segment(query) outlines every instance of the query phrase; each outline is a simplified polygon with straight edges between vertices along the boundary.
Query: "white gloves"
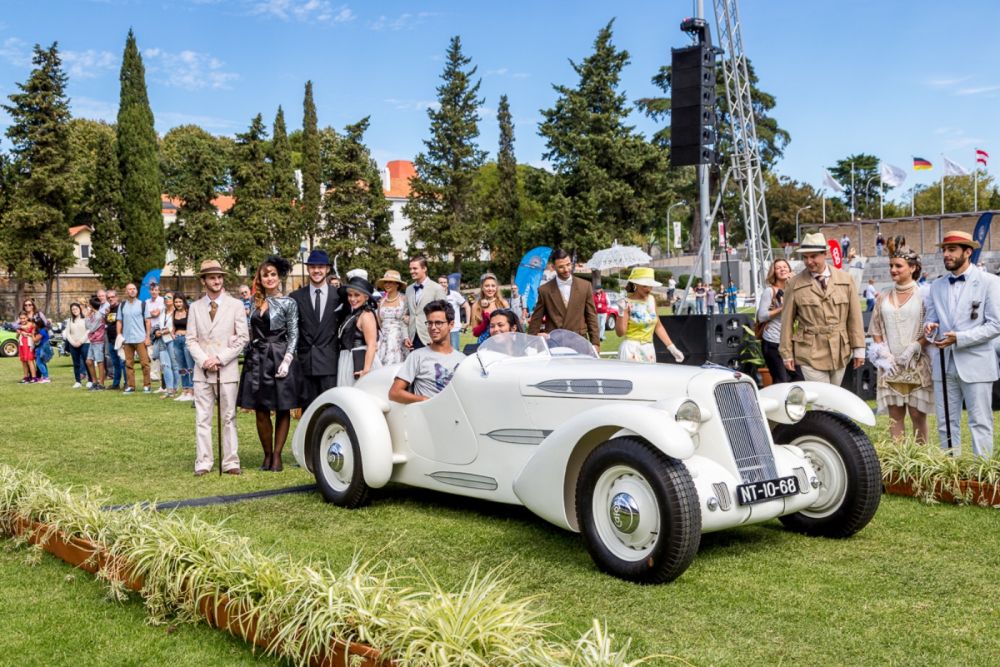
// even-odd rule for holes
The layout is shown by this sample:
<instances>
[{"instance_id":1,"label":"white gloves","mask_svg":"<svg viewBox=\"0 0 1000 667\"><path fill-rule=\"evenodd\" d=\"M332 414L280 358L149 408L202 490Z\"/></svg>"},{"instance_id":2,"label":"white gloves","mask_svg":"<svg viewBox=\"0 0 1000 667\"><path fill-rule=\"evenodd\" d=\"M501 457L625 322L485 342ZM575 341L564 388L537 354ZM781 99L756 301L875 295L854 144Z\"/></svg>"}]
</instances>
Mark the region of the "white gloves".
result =
<instances>
[{"instance_id":1,"label":"white gloves","mask_svg":"<svg viewBox=\"0 0 1000 667\"><path fill-rule=\"evenodd\" d=\"M914 357L920 353L921 349L921 344L918 342L911 342L895 360L896 365L900 367L906 367Z\"/></svg>"},{"instance_id":2,"label":"white gloves","mask_svg":"<svg viewBox=\"0 0 1000 667\"><path fill-rule=\"evenodd\" d=\"M277 370L275 374L275 378L283 378L287 376L289 371L290 365L293 359L293 355L291 353L287 353L284 357Z\"/></svg>"},{"instance_id":3,"label":"white gloves","mask_svg":"<svg viewBox=\"0 0 1000 667\"><path fill-rule=\"evenodd\" d=\"M677 363L682 363L685 358L684 354L673 344L671 344L666 348L671 354Z\"/></svg>"},{"instance_id":4,"label":"white gloves","mask_svg":"<svg viewBox=\"0 0 1000 667\"><path fill-rule=\"evenodd\" d=\"M868 347L868 359L875 367L887 373L891 373L895 366L896 360L885 343L875 343L873 340Z\"/></svg>"}]
</instances>

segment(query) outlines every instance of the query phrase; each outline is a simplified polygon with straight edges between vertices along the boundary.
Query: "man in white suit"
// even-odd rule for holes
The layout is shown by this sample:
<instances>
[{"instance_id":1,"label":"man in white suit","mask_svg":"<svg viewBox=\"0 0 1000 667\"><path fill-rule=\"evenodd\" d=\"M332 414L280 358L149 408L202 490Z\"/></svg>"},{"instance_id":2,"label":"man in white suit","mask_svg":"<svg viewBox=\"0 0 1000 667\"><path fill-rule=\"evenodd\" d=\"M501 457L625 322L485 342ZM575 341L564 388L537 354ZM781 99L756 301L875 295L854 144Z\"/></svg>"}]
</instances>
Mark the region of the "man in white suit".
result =
<instances>
[{"instance_id":1,"label":"man in white suit","mask_svg":"<svg viewBox=\"0 0 1000 667\"><path fill-rule=\"evenodd\" d=\"M207 260L201 263L200 276L206 291L205 297L191 304L185 344L195 363L194 390L196 417L196 449L195 476L200 476L210 471L214 464L214 451L212 439L212 422L217 387L219 392L222 418L223 459L221 465L224 473L235 475L241 474L236 425L236 400L239 378L238 356L249 340L247 322L242 302L224 293L224 271L218 261Z\"/></svg>"},{"instance_id":2,"label":"man in white suit","mask_svg":"<svg viewBox=\"0 0 1000 667\"><path fill-rule=\"evenodd\" d=\"M447 298L447 293L439 284L428 277L427 259L422 256L417 256L409 261L409 271L414 282L406 288L405 297L410 315L408 326L408 338L404 345L411 349L418 349L430 344L430 337L426 325L426 316L424 312L424 306L432 301Z\"/></svg>"},{"instance_id":3,"label":"man in white suit","mask_svg":"<svg viewBox=\"0 0 1000 667\"><path fill-rule=\"evenodd\" d=\"M1000 334L1000 279L971 264L971 254L980 245L967 232L951 231L945 234L941 244L945 268L950 272L932 283L926 306L925 335L934 342L938 352L932 358L935 387L938 428L943 449L947 447L947 426L944 413L944 401L947 400L951 421L952 445L960 452L960 422L963 400L966 407L974 454L986 458L991 457L993 444L992 385L999 377L994 341ZM945 378L941 376L940 354L945 355ZM945 394L943 384L947 385Z\"/></svg>"}]
</instances>

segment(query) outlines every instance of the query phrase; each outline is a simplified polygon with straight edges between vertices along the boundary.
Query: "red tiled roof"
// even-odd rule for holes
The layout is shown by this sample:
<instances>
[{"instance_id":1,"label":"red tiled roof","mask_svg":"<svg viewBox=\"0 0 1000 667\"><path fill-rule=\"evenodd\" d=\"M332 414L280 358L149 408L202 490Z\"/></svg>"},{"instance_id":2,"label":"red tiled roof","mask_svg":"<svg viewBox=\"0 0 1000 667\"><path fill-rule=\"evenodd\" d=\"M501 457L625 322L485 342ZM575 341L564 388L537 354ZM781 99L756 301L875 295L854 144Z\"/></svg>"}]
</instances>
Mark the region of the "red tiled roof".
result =
<instances>
[{"instance_id":1,"label":"red tiled roof","mask_svg":"<svg viewBox=\"0 0 1000 667\"><path fill-rule=\"evenodd\" d=\"M183 205L183 201L178 198L172 198L165 194L161 194L161 214L175 213ZM232 195L222 194L215 197L212 202L220 213L227 213L233 206L236 200Z\"/></svg>"},{"instance_id":2,"label":"red tiled roof","mask_svg":"<svg viewBox=\"0 0 1000 667\"><path fill-rule=\"evenodd\" d=\"M389 187L384 194L388 198L407 198L410 193L410 179L416 176L414 164L410 161L406 160L395 160L387 163L387 168L389 175Z\"/></svg>"},{"instance_id":3,"label":"red tiled roof","mask_svg":"<svg viewBox=\"0 0 1000 667\"><path fill-rule=\"evenodd\" d=\"M78 234L84 230L90 229L88 225L80 225L76 226L69 227L69 234L71 238L75 238Z\"/></svg>"}]
</instances>

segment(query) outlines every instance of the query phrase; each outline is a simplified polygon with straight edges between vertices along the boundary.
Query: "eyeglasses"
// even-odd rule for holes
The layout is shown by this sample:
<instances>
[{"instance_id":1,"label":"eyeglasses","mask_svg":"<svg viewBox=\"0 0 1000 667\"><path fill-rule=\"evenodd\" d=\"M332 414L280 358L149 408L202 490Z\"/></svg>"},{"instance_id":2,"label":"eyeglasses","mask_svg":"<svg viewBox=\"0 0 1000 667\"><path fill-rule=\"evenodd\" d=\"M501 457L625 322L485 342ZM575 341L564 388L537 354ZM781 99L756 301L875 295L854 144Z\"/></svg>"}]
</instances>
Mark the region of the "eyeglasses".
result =
<instances>
[{"instance_id":1,"label":"eyeglasses","mask_svg":"<svg viewBox=\"0 0 1000 667\"><path fill-rule=\"evenodd\" d=\"M435 328L440 328L448 325L449 323L445 320L433 320L435 321L428 320L426 324L428 329Z\"/></svg>"}]
</instances>

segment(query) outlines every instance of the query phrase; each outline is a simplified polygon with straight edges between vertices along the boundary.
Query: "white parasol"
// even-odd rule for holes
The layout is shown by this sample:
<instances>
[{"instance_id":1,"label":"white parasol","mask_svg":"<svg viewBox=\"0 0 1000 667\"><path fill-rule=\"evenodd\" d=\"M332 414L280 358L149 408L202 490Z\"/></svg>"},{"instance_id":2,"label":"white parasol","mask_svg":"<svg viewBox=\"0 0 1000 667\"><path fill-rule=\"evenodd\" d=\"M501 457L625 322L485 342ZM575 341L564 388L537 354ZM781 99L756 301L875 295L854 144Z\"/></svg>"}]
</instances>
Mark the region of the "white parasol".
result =
<instances>
[{"instance_id":1,"label":"white parasol","mask_svg":"<svg viewBox=\"0 0 1000 667\"><path fill-rule=\"evenodd\" d=\"M615 244L609 248L597 251L586 264L587 268L600 271L612 269L620 269L649 263L652 258L638 247L634 246L623 246Z\"/></svg>"}]
</instances>

